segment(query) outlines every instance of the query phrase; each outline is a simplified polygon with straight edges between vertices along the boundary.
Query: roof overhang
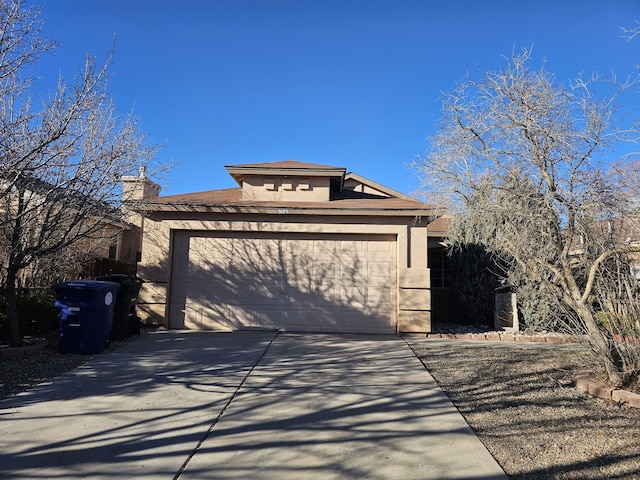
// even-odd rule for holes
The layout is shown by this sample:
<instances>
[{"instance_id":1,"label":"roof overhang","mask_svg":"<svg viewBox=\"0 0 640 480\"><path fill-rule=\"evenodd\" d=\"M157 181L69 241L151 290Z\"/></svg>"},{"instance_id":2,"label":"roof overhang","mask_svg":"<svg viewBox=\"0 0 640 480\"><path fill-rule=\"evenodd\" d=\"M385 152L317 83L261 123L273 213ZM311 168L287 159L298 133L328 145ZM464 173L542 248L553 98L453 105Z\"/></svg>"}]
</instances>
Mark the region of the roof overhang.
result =
<instances>
[{"instance_id":1,"label":"roof overhang","mask_svg":"<svg viewBox=\"0 0 640 480\"><path fill-rule=\"evenodd\" d=\"M305 164L297 165L293 164L288 166L286 161L282 165L272 164L254 164L230 165L224 168L241 187L245 176L278 176L327 177L339 179L341 184L346 172L346 168L318 165Z\"/></svg>"},{"instance_id":2,"label":"roof overhang","mask_svg":"<svg viewBox=\"0 0 640 480\"><path fill-rule=\"evenodd\" d=\"M270 215L293 215L326 216L338 217L343 216L373 216L396 217L433 217L437 214L427 207L423 209L395 208L364 208L340 207L306 206L280 205L258 206L254 205L248 206L230 205L226 206L222 205L213 206L209 205L187 205L165 204L138 204L135 209L143 213L177 212L184 213L208 213Z\"/></svg>"}]
</instances>

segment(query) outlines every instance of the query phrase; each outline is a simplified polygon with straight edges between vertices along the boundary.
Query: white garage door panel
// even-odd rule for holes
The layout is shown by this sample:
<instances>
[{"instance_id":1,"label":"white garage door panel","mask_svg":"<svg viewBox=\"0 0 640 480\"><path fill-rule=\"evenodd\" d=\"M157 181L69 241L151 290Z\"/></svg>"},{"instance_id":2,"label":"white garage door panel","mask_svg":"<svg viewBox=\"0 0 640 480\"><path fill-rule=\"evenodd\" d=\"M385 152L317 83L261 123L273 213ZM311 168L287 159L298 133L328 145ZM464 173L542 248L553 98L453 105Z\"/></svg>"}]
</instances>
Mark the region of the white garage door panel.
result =
<instances>
[{"instance_id":1,"label":"white garage door panel","mask_svg":"<svg viewBox=\"0 0 640 480\"><path fill-rule=\"evenodd\" d=\"M297 331L396 333L396 243L394 237L370 235L315 235L236 233L177 232L174 236L170 314L171 328L224 329L263 328Z\"/></svg>"}]
</instances>

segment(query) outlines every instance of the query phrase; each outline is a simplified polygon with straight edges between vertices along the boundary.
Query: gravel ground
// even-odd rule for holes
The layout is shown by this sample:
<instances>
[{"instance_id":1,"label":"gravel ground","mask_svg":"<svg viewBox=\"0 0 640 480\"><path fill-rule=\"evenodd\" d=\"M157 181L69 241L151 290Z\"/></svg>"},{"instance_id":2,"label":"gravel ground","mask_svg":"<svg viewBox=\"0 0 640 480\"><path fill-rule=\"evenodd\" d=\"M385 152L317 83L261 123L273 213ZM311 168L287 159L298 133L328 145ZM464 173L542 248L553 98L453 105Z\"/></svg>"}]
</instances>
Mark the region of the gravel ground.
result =
<instances>
[{"instance_id":1,"label":"gravel ground","mask_svg":"<svg viewBox=\"0 0 640 480\"><path fill-rule=\"evenodd\" d=\"M496 345L480 341L470 342L451 340L423 340L412 343L412 348L510 478L517 479L640 479L640 409L629 408L594 398L574 388L572 376L589 366L590 358L580 346L508 343Z\"/></svg>"},{"instance_id":2,"label":"gravel ground","mask_svg":"<svg viewBox=\"0 0 640 480\"><path fill-rule=\"evenodd\" d=\"M553 345L505 342L498 345L482 341L475 341L407 339L416 353L508 475L514 479L640 479L640 409L624 407L591 397L573 387L572 375L589 367L590 358L578 345ZM0 358L0 400L63 373L93 359L94 355L58 354L56 338L53 334L49 347L38 353L18 358ZM107 352L142 338L135 336L110 345ZM143 328L142 336L152 330Z\"/></svg>"}]
</instances>

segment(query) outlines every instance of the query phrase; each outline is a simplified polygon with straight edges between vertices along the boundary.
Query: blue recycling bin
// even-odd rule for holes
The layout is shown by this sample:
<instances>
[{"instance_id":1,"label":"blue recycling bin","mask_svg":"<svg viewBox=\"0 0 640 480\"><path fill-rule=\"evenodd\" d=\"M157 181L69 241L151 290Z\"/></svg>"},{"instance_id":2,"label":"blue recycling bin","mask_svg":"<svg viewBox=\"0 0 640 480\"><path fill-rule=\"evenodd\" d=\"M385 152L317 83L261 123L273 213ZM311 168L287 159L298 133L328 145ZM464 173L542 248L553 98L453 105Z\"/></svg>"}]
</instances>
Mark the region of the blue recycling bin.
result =
<instances>
[{"instance_id":1,"label":"blue recycling bin","mask_svg":"<svg viewBox=\"0 0 640 480\"><path fill-rule=\"evenodd\" d=\"M90 280L79 280L56 284L51 287L56 295L55 306L60 310L59 331L59 353L95 354L104 351L111 334L115 301L115 297L120 287L118 283L113 282Z\"/></svg>"}]
</instances>

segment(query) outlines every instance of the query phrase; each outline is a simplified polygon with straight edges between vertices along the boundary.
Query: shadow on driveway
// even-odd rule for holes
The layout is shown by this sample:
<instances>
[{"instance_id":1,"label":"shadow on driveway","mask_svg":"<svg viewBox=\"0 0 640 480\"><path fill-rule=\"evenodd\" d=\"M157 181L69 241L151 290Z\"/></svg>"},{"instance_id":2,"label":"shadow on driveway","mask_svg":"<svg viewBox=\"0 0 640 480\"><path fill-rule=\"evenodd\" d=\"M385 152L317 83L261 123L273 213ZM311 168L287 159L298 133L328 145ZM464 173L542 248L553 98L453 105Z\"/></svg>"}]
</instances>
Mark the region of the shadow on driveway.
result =
<instances>
[{"instance_id":1,"label":"shadow on driveway","mask_svg":"<svg viewBox=\"0 0 640 480\"><path fill-rule=\"evenodd\" d=\"M282 334L271 332L244 332L226 333L173 331L154 334L103 356L48 383L0 403L0 475L4 478L146 478L303 479L360 478L377 479L402 478L507 478L401 337L389 336Z\"/></svg>"}]
</instances>

